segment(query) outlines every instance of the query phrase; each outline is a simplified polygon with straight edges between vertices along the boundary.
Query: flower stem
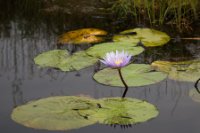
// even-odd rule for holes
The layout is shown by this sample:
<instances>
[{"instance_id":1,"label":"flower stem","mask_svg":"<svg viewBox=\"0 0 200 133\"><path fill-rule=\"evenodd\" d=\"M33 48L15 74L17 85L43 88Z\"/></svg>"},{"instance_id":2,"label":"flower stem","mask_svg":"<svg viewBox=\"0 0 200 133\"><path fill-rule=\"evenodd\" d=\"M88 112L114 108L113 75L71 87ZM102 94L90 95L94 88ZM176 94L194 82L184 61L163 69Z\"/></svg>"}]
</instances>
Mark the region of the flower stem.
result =
<instances>
[{"instance_id":1,"label":"flower stem","mask_svg":"<svg viewBox=\"0 0 200 133\"><path fill-rule=\"evenodd\" d=\"M200 80L200 77L195 83L194 87L195 87L198 93L200 93L200 91L198 87L198 84Z\"/></svg>"},{"instance_id":2,"label":"flower stem","mask_svg":"<svg viewBox=\"0 0 200 133\"><path fill-rule=\"evenodd\" d=\"M121 68L120 68L118 69L117 69L121 80L125 87L125 90L122 96L123 99L125 97L128 90L128 86L124 80L124 79L121 72Z\"/></svg>"}]
</instances>

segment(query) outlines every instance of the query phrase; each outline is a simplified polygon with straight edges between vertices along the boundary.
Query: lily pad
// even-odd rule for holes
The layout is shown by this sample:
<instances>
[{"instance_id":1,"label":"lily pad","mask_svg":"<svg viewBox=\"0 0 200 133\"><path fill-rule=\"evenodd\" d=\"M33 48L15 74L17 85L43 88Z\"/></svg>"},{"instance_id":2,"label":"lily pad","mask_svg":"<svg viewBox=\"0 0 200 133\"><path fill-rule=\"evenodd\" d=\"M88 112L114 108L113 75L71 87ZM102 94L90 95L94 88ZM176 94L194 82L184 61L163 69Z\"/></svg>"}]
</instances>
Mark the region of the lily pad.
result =
<instances>
[{"instance_id":1,"label":"lily pad","mask_svg":"<svg viewBox=\"0 0 200 133\"><path fill-rule=\"evenodd\" d=\"M106 31L98 29L92 28L83 28L85 29L80 29L72 31L67 32L63 34L59 37L58 42L60 44L85 44L96 43L104 41L104 38L100 37L102 35L106 35L107 33Z\"/></svg>"},{"instance_id":2,"label":"lily pad","mask_svg":"<svg viewBox=\"0 0 200 133\"><path fill-rule=\"evenodd\" d=\"M191 97L193 101L198 102L200 103L200 95L197 91L196 89L191 89L189 92L189 96Z\"/></svg>"},{"instance_id":3,"label":"lily pad","mask_svg":"<svg viewBox=\"0 0 200 133\"><path fill-rule=\"evenodd\" d=\"M61 97L51 97L31 102L27 104L18 107L14 109L11 116L14 121L28 127L36 128L37 129L58 130L67 130L74 129L90 125L95 123L96 121L86 119L77 111L75 110L82 110L87 109L85 110L92 108L96 106L96 103L91 99L83 97L65 96Z\"/></svg>"},{"instance_id":4,"label":"lily pad","mask_svg":"<svg viewBox=\"0 0 200 133\"><path fill-rule=\"evenodd\" d=\"M193 60L189 61L174 62L164 61L156 61L151 64L156 70L161 71L168 73L168 77L171 79L181 81L185 81L194 82L199 79L200 75L200 60Z\"/></svg>"},{"instance_id":5,"label":"lily pad","mask_svg":"<svg viewBox=\"0 0 200 133\"><path fill-rule=\"evenodd\" d=\"M154 84L163 80L167 77L167 74L166 74L162 72L157 72L152 69L150 65L142 64L132 64L122 68L122 74L124 79L128 86L142 86L152 84ZM94 75L93 78L98 82L106 85L115 86L124 87L120 79L117 69L108 68L104 68L106 69L101 70Z\"/></svg>"},{"instance_id":6,"label":"lily pad","mask_svg":"<svg viewBox=\"0 0 200 133\"><path fill-rule=\"evenodd\" d=\"M66 130L75 129L97 123L105 124L126 125L134 124L144 122L148 120L157 116L158 115L158 111L155 106L147 102L141 100L128 98L114 98L94 99L86 97L66 96L58 96L56 97L51 97L42 99L35 101L30 102L24 105L19 106L13 110L11 117L16 122L25 126L34 128L38 129L57 130Z\"/></svg>"},{"instance_id":7,"label":"lily pad","mask_svg":"<svg viewBox=\"0 0 200 133\"><path fill-rule=\"evenodd\" d=\"M99 120L97 121L102 124L117 125L128 125L135 124L139 123L144 122L157 116L158 115L158 111L156 107L148 102L136 99L128 98L123 99L121 98L103 98L98 101L101 106L102 107L92 112L91 111L92 110L88 110L83 113L87 113L91 115L89 115L89 119ZM91 112L86 112L88 111L89 111Z\"/></svg>"},{"instance_id":8,"label":"lily pad","mask_svg":"<svg viewBox=\"0 0 200 133\"><path fill-rule=\"evenodd\" d=\"M74 55L69 55L68 51L66 50L52 50L43 53L34 58L35 64L36 64L42 67L50 67L57 68L63 71L70 71L79 70L85 68L94 64L98 61L97 59L89 56L83 51L78 52L73 54Z\"/></svg>"},{"instance_id":9,"label":"lily pad","mask_svg":"<svg viewBox=\"0 0 200 133\"><path fill-rule=\"evenodd\" d=\"M109 42L107 43L102 43L89 48L90 49L86 50L86 53L91 56L99 58L103 58L105 55L105 54L109 52L119 50L117 51L122 51L122 50L126 51L131 55L137 55L143 52L145 50L142 47L138 46L136 46L136 43L132 43L118 42Z\"/></svg>"},{"instance_id":10,"label":"lily pad","mask_svg":"<svg viewBox=\"0 0 200 133\"><path fill-rule=\"evenodd\" d=\"M142 42L143 45L147 47L150 47L161 46L167 43L170 39L170 38L166 33L152 29L146 28L136 28L134 29L126 30L120 33L122 35L115 35L113 38L114 41L130 42L135 43ZM136 34L134 35L126 35L129 33L133 33L131 32L136 32Z\"/></svg>"}]
</instances>

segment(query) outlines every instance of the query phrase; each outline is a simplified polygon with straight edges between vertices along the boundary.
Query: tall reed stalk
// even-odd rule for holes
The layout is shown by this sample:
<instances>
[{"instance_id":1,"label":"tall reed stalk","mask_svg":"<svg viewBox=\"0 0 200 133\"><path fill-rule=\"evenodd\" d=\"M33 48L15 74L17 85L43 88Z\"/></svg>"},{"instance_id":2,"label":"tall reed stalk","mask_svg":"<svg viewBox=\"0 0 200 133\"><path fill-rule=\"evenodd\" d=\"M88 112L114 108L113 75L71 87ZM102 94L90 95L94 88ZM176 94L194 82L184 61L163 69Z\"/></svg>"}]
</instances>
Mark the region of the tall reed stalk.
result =
<instances>
[{"instance_id":1,"label":"tall reed stalk","mask_svg":"<svg viewBox=\"0 0 200 133\"><path fill-rule=\"evenodd\" d=\"M128 17L132 16L133 19L134 17L137 23L146 22L147 19L150 25L158 25L169 24L174 25L180 30L186 28L188 28L191 20L195 20L198 19L198 15L199 9L198 11L199 0L116 0L112 7L112 11L116 13L118 17Z\"/></svg>"}]
</instances>

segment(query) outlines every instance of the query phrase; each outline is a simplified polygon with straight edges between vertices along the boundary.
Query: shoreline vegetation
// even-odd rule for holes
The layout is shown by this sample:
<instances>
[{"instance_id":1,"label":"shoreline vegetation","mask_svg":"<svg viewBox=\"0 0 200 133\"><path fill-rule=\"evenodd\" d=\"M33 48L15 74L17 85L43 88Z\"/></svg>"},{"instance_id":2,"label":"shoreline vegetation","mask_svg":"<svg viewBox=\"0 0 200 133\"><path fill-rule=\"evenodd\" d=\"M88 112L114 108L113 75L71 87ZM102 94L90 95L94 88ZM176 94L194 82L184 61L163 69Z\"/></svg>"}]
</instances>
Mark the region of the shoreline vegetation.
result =
<instances>
[{"instance_id":1,"label":"shoreline vegetation","mask_svg":"<svg viewBox=\"0 0 200 133\"><path fill-rule=\"evenodd\" d=\"M138 0L75 0L77 1L71 0L36 0L9 0L5 1L0 2L1 7L0 12L0 28L2 30L12 22L23 21L25 24L20 28L28 28L33 27L34 31L38 25L44 24L48 25L45 27L51 26L56 27L54 32L58 33L62 33L64 28L62 27L66 27L66 22L72 21L78 25L77 20L83 20L94 21L95 25L98 19L99 23L97 28L104 27L110 25L109 21L115 26L119 26L123 25L123 27L132 25L132 26L136 25L141 27L146 26L157 27L170 26L180 33L183 32L190 32L194 29L195 25L199 23L200 13L200 8L199 10L200 2L197 0ZM93 22L91 22L90 26L94 26L92 24Z\"/></svg>"},{"instance_id":2,"label":"shoreline vegetation","mask_svg":"<svg viewBox=\"0 0 200 133\"><path fill-rule=\"evenodd\" d=\"M125 17L130 17L135 20L136 24L137 23L145 22L150 24L151 25L157 25L161 26L166 24L169 25L175 26L180 32L183 31L192 31L192 24L199 19L199 15L200 10L198 8L200 4L199 0L189 0L191 1L185 0L117 0L113 3L112 8L112 10L120 17L124 16Z\"/></svg>"}]
</instances>

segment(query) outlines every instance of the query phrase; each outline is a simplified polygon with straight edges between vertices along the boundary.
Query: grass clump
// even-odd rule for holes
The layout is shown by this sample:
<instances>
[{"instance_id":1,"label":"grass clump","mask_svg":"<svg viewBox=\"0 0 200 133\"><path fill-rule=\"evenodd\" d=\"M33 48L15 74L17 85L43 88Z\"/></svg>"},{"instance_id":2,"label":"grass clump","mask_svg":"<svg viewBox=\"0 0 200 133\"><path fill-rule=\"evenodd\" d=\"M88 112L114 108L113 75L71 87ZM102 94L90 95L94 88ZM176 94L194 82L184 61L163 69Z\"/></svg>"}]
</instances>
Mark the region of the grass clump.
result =
<instances>
[{"instance_id":1,"label":"grass clump","mask_svg":"<svg viewBox=\"0 0 200 133\"><path fill-rule=\"evenodd\" d=\"M153 25L158 25L169 24L177 27L180 31L185 30L192 30L191 26L190 28L191 23L198 19L198 12L199 12L198 8L197 8L200 2L197 0L189 0L191 1L185 0L116 0L112 6L112 11L120 18L131 18L135 19L136 22L140 24L145 22L150 24Z\"/></svg>"}]
</instances>

